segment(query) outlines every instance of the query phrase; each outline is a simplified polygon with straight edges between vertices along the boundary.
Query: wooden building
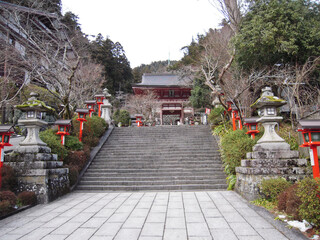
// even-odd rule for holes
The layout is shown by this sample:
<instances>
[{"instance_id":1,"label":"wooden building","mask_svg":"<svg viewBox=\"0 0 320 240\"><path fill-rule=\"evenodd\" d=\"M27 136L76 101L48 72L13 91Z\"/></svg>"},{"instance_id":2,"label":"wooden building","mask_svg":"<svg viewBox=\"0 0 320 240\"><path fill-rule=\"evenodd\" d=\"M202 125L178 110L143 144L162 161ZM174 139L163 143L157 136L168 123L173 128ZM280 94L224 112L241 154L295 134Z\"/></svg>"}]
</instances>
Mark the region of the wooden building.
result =
<instances>
[{"instance_id":1,"label":"wooden building","mask_svg":"<svg viewBox=\"0 0 320 240\"><path fill-rule=\"evenodd\" d=\"M159 113L160 121L161 125L172 125L183 124L188 123L190 119L192 119L194 113L194 109L190 106L189 98L191 94L192 79L185 77L181 77L178 75L170 73L161 73L157 74L144 74L142 77L142 82L137 84L133 84L133 90L135 94L143 94L147 91L152 91L157 95L157 99L160 103L160 108L155 110Z\"/></svg>"}]
</instances>

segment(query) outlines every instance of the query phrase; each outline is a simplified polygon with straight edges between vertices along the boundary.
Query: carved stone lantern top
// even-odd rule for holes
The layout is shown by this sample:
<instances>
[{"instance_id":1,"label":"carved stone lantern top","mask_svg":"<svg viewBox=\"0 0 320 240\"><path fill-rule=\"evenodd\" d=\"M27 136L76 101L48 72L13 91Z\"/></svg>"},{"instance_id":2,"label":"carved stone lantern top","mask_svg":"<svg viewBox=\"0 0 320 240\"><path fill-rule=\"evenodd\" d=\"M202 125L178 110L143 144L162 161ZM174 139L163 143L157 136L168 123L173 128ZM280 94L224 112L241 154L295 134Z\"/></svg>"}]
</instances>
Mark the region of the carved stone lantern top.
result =
<instances>
[{"instance_id":1,"label":"carved stone lantern top","mask_svg":"<svg viewBox=\"0 0 320 240\"><path fill-rule=\"evenodd\" d=\"M104 88L103 91L103 93L106 99L107 97L107 99L110 98L111 98L111 94L109 93L107 88Z\"/></svg>"},{"instance_id":2,"label":"carved stone lantern top","mask_svg":"<svg viewBox=\"0 0 320 240\"><path fill-rule=\"evenodd\" d=\"M48 106L42 101L37 99L38 96L39 98L39 94L32 92L30 94L31 97L28 100L24 102L20 105L17 105L16 108L24 112L32 110L40 112L43 112L54 111L54 109L52 107Z\"/></svg>"},{"instance_id":3,"label":"carved stone lantern top","mask_svg":"<svg viewBox=\"0 0 320 240\"><path fill-rule=\"evenodd\" d=\"M262 91L261 97L254 103L250 106L252 107L258 109L256 108L269 107L278 107L282 106L286 104L286 101L275 96L274 95L272 92L270 87L265 87Z\"/></svg>"}]
</instances>

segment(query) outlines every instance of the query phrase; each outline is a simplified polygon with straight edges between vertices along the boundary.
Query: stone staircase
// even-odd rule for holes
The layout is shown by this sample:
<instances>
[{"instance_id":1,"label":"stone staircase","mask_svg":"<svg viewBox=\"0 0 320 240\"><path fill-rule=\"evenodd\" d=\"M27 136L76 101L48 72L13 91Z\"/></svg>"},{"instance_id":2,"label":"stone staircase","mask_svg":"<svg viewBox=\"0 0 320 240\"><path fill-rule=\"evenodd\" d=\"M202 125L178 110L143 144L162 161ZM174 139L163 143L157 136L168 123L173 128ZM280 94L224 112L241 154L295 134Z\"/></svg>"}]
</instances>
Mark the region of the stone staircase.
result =
<instances>
[{"instance_id":1,"label":"stone staircase","mask_svg":"<svg viewBox=\"0 0 320 240\"><path fill-rule=\"evenodd\" d=\"M107 141L98 153L77 187L78 190L132 191L137 190L182 190L225 189L227 188L225 177L216 140L211 136L209 126L159 126L155 127L149 127L115 128Z\"/></svg>"}]
</instances>

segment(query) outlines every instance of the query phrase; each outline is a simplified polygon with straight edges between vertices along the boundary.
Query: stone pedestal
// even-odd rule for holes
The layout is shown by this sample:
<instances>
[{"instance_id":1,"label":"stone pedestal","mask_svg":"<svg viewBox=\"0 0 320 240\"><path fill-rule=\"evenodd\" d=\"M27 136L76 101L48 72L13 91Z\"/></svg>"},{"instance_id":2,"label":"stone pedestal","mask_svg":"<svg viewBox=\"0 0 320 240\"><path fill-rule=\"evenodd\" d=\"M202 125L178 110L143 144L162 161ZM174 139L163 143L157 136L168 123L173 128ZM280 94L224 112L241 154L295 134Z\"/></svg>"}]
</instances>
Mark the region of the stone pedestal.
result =
<instances>
[{"instance_id":1,"label":"stone pedestal","mask_svg":"<svg viewBox=\"0 0 320 240\"><path fill-rule=\"evenodd\" d=\"M19 187L18 192L27 191L32 191L36 193L38 201L38 203L47 203L68 192L69 188L68 168L62 168L63 162L57 160L57 154L51 154L50 148L44 146L42 147L34 147L30 148L26 147L20 147L17 151L5 156L5 164L9 165L16 170L18 177L18 185Z\"/></svg>"},{"instance_id":2,"label":"stone pedestal","mask_svg":"<svg viewBox=\"0 0 320 240\"><path fill-rule=\"evenodd\" d=\"M237 180L235 190L245 198L250 201L254 200L261 197L260 192L259 185L263 179L283 177L290 181L294 182L298 180L302 179L308 175L307 160L305 159L299 159L299 151L287 151L275 150L273 151L258 151L252 152L247 154L247 159L241 161L241 166L236 168L237 176Z\"/></svg>"}]
</instances>

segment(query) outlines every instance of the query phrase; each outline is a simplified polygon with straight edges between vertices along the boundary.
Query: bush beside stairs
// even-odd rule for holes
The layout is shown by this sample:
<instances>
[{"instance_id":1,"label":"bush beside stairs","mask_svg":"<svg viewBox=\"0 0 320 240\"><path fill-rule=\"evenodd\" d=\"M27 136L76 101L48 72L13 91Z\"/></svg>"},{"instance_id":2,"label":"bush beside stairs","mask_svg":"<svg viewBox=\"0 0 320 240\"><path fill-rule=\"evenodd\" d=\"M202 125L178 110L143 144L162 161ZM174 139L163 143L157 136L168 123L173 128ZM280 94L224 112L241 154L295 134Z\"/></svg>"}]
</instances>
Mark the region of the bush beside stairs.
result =
<instances>
[{"instance_id":1,"label":"bush beside stairs","mask_svg":"<svg viewBox=\"0 0 320 240\"><path fill-rule=\"evenodd\" d=\"M211 134L208 126L159 126L155 127L149 127L115 128L109 138L94 159L78 185L76 190L95 191L120 191L175 190L203 190L226 189L227 187L217 143Z\"/></svg>"}]
</instances>

